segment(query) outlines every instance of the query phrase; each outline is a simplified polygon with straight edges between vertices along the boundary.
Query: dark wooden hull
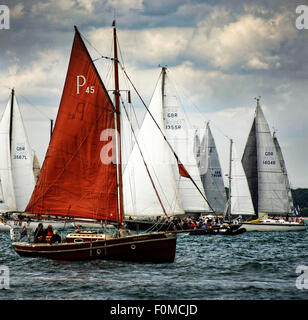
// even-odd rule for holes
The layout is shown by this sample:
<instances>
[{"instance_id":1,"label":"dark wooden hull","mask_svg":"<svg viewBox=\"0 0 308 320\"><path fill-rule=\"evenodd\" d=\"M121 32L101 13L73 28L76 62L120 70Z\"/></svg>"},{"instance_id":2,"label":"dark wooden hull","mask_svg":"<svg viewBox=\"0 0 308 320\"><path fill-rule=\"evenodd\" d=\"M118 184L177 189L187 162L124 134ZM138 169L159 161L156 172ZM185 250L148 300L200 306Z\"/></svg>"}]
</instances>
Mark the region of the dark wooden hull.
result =
<instances>
[{"instance_id":1,"label":"dark wooden hull","mask_svg":"<svg viewBox=\"0 0 308 320\"><path fill-rule=\"evenodd\" d=\"M139 235L135 235L118 238L91 241L77 242L67 242L58 244L41 244L17 242L12 243L13 248L20 256L27 257L39 257L56 260L73 261L101 259L104 260L113 260L137 262L143 263L145 262L158 263L173 262L175 257L176 247L176 234L159 232L155 233Z\"/></svg>"}]
</instances>

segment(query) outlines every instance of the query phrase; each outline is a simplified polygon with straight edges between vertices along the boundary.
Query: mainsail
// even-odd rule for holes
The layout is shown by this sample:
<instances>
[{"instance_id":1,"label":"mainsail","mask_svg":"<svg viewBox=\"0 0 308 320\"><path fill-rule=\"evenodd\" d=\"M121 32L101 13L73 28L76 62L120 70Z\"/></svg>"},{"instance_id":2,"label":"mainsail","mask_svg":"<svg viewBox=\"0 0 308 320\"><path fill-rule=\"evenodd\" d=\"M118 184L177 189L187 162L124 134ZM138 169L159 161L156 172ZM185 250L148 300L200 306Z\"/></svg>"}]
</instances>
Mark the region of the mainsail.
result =
<instances>
[{"instance_id":1,"label":"mainsail","mask_svg":"<svg viewBox=\"0 0 308 320\"><path fill-rule=\"evenodd\" d=\"M202 182L206 196L212 208L215 212L219 214L223 214L225 209L226 203L227 202L225 188L223 178L222 171L218 154L216 146L215 141L211 132L210 127L208 122L206 125L206 130L201 142L199 152L199 170Z\"/></svg>"},{"instance_id":2,"label":"mainsail","mask_svg":"<svg viewBox=\"0 0 308 320\"><path fill-rule=\"evenodd\" d=\"M168 76L166 68L162 68L161 76L157 86L162 88L162 102L161 107L163 111L164 122L164 126L167 138L174 150L181 160L192 180L183 177L180 173L179 175L177 163L173 163L173 169L177 187L184 210L187 213L204 213L210 211L206 198L200 176L197 161L195 157L194 142L195 138L194 131L190 126L188 120L180 106L179 100L171 81Z\"/></svg>"},{"instance_id":3,"label":"mainsail","mask_svg":"<svg viewBox=\"0 0 308 320\"><path fill-rule=\"evenodd\" d=\"M139 146L135 143L123 175L124 195L124 206L126 215L151 216L160 216L164 215L162 207L155 193L150 177L151 176L164 208L168 215L183 214L184 212L178 191L176 187L173 170L169 161L172 157L172 153L160 131L152 118L153 117L160 128L164 128L162 102L162 85L157 85L153 95L148 109L138 135L137 139ZM149 172L147 172L144 162L147 163ZM141 156L139 148L143 151Z\"/></svg>"},{"instance_id":4,"label":"mainsail","mask_svg":"<svg viewBox=\"0 0 308 320\"><path fill-rule=\"evenodd\" d=\"M26 211L30 213L98 219L113 221L119 221L117 189L117 171L114 157L116 142L115 117L114 107L77 29L76 30L67 75L54 130L37 183Z\"/></svg>"},{"instance_id":5,"label":"mainsail","mask_svg":"<svg viewBox=\"0 0 308 320\"><path fill-rule=\"evenodd\" d=\"M33 152L30 146L17 101L15 96L15 92L13 88L10 99L3 114L0 124L0 147L1 151L0 156L0 174L2 194L2 202L0 206L0 211L24 211L35 185L35 179L33 169Z\"/></svg>"},{"instance_id":6,"label":"mainsail","mask_svg":"<svg viewBox=\"0 0 308 320\"><path fill-rule=\"evenodd\" d=\"M247 178L254 207L255 214L259 216L262 213L266 213L272 215L285 215L291 212L291 208L284 175L279 157L267 122L265 118L258 99L257 98L257 103L254 120L249 134L242 159L243 167Z\"/></svg>"}]
</instances>

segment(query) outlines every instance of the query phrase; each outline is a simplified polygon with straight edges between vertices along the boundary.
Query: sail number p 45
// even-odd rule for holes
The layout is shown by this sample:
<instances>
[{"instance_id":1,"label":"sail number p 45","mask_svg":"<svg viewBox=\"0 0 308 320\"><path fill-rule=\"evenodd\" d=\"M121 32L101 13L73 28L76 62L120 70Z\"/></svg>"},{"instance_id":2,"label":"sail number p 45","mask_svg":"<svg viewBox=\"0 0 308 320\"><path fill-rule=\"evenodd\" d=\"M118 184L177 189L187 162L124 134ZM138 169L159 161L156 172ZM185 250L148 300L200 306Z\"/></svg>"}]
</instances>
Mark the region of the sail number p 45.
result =
<instances>
[{"instance_id":1,"label":"sail number p 45","mask_svg":"<svg viewBox=\"0 0 308 320\"><path fill-rule=\"evenodd\" d=\"M86 86L87 82L87 80L85 76L81 75L77 75L76 78L76 87L77 85L76 92L78 94L80 94L81 87L82 88L86 90L84 92L88 94L93 94L95 92L95 88L92 84L92 86ZM84 87L86 88L83 88Z\"/></svg>"}]
</instances>

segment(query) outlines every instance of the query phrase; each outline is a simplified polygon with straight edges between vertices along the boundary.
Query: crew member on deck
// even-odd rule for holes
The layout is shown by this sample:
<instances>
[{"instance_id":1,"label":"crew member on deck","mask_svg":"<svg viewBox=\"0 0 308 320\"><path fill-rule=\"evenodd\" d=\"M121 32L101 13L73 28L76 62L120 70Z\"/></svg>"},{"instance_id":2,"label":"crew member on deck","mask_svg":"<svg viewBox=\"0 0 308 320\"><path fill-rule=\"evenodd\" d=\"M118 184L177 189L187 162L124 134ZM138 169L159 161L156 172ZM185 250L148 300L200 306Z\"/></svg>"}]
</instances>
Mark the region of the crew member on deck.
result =
<instances>
[{"instance_id":1,"label":"crew member on deck","mask_svg":"<svg viewBox=\"0 0 308 320\"><path fill-rule=\"evenodd\" d=\"M37 228L36 229L34 233L34 242L37 243L41 243L45 241L45 232L43 226L43 224L41 223L39 223Z\"/></svg>"},{"instance_id":2,"label":"crew member on deck","mask_svg":"<svg viewBox=\"0 0 308 320\"><path fill-rule=\"evenodd\" d=\"M49 224L46 230L46 232L45 241L48 243L50 243L50 241L53 235L53 227L50 225Z\"/></svg>"},{"instance_id":3,"label":"crew member on deck","mask_svg":"<svg viewBox=\"0 0 308 320\"><path fill-rule=\"evenodd\" d=\"M59 235L57 230L54 230L53 234L50 241L50 244L57 243L61 243L62 239L61 241L61 236Z\"/></svg>"}]
</instances>

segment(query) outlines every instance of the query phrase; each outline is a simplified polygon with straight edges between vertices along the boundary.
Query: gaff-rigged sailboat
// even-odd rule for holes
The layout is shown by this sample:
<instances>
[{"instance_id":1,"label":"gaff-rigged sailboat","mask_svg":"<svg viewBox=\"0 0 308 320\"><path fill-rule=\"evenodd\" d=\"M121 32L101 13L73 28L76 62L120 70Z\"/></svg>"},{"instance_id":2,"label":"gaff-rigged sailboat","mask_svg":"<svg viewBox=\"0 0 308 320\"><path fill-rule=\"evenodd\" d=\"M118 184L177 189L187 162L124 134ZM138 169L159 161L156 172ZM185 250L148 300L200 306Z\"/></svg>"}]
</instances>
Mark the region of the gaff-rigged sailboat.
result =
<instances>
[{"instance_id":1,"label":"gaff-rigged sailboat","mask_svg":"<svg viewBox=\"0 0 308 320\"><path fill-rule=\"evenodd\" d=\"M12 89L10 98L5 109L0 122L0 207L0 212L5 214L6 218L11 218L12 212L22 212L24 211L33 191L35 184L35 175L39 173L39 164L35 154L31 148L28 140L21 113L17 101L14 88ZM5 219L0 224L0 231L9 231L14 224L14 221Z\"/></svg>"},{"instance_id":2,"label":"gaff-rigged sailboat","mask_svg":"<svg viewBox=\"0 0 308 320\"><path fill-rule=\"evenodd\" d=\"M13 242L12 246L19 255L29 257L41 257L62 260L110 259L114 260L144 262L174 262L176 246L176 235L172 233L161 232L136 235L130 235L123 227L123 190L121 160L120 104L119 97L118 66L116 29L114 25L113 32L114 37L115 102L114 106L94 65L79 32L76 27L74 40L65 84L55 126L39 178L26 211L36 215L51 215L60 216L64 218L101 220L119 224L120 228L116 234L99 234L86 232L72 233L68 234L64 242L54 244Z\"/></svg>"},{"instance_id":3,"label":"gaff-rigged sailboat","mask_svg":"<svg viewBox=\"0 0 308 320\"><path fill-rule=\"evenodd\" d=\"M280 147L277 149L278 144L273 139L267 122L265 118L258 99L257 103L254 120L249 134L242 159L243 167L247 178L255 214L257 219L253 221L243 223L242 227L249 231L298 231L306 229L304 222L296 222L297 218L291 218L296 221L288 221L281 219L266 218L266 216L289 216L293 215L292 209L293 203L290 196L290 188Z\"/></svg>"}]
</instances>

